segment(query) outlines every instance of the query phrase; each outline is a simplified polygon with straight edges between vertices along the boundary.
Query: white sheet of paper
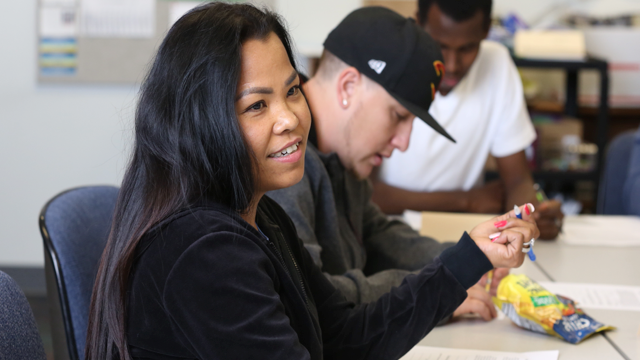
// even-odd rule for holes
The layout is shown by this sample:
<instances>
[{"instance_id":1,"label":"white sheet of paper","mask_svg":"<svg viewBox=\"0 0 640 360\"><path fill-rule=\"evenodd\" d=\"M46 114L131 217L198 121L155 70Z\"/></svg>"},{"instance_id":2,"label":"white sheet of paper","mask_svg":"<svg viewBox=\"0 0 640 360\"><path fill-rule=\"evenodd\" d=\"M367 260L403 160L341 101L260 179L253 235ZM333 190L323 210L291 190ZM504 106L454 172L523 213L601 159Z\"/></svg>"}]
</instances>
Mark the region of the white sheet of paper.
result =
<instances>
[{"instance_id":1,"label":"white sheet of paper","mask_svg":"<svg viewBox=\"0 0 640 360\"><path fill-rule=\"evenodd\" d=\"M577 302L580 308L589 309L621 310L630 311L640 311L640 287L636 286L609 285L601 284L575 283L549 282L539 282L539 284L552 293L568 297Z\"/></svg>"},{"instance_id":2,"label":"white sheet of paper","mask_svg":"<svg viewBox=\"0 0 640 360\"><path fill-rule=\"evenodd\" d=\"M616 246L620 247L631 246L640 246L640 218L632 216L581 215L577 216L565 216L562 232L557 239L567 244L591 246Z\"/></svg>"},{"instance_id":3,"label":"white sheet of paper","mask_svg":"<svg viewBox=\"0 0 640 360\"><path fill-rule=\"evenodd\" d=\"M81 35L87 37L107 37L130 38L149 38L154 36L155 30L155 24L156 0L82 0L81 5Z\"/></svg>"},{"instance_id":4,"label":"white sheet of paper","mask_svg":"<svg viewBox=\"0 0 640 360\"><path fill-rule=\"evenodd\" d=\"M55 38L66 37L75 37L78 31L77 12L74 7L49 6L40 8L39 19L40 24L39 29L41 37L51 37Z\"/></svg>"},{"instance_id":5,"label":"white sheet of paper","mask_svg":"<svg viewBox=\"0 0 640 360\"><path fill-rule=\"evenodd\" d=\"M433 347L421 346L416 346L399 360L439 360L443 359L454 360L475 360L479 359L486 360L557 360L559 355L559 350L530 352L522 353L518 353L494 351L455 349Z\"/></svg>"},{"instance_id":6,"label":"white sheet of paper","mask_svg":"<svg viewBox=\"0 0 640 360\"><path fill-rule=\"evenodd\" d=\"M77 0L41 0L41 5L44 6L54 5L67 6L75 6L77 2Z\"/></svg>"},{"instance_id":7,"label":"white sheet of paper","mask_svg":"<svg viewBox=\"0 0 640 360\"><path fill-rule=\"evenodd\" d=\"M170 27L185 14L189 11L202 3L201 1L186 1L182 2L175 2L170 4L169 11L169 27Z\"/></svg>"},{"instance_id":8,"label":"white sheet of paper","mask_svg":"<svg viewBox=\"0 0 640 360\"><path fill-rule=\"evenodd\" d=\"M422 224L422 213L418 211L406 210L405 210L402 215L403 219L410 227L419 232L421 228Z\"/></svg>"}]
</instances>

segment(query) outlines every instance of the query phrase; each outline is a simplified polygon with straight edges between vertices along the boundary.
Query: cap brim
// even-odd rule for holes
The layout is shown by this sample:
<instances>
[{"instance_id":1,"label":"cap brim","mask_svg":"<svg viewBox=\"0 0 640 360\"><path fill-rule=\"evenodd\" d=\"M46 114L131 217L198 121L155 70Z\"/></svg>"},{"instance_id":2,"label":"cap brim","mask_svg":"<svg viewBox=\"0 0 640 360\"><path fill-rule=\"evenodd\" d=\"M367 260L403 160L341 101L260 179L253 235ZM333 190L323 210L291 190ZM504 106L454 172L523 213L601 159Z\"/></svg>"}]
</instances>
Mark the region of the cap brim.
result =
<instances>
[{"instance_id":1,"label":"cap brim","mask_svg":"<svg viewBox=\"0 0 640 360\"><path fill-rule=\"evenodd\" d=\"M396 100L414 115L418 117L440 134L444 136L454 143L456 143L455 139L450 135L447 132L434 118L430 115L428 111L404 99L396 94L389 92Z\"/></svg>"}]
</instances>

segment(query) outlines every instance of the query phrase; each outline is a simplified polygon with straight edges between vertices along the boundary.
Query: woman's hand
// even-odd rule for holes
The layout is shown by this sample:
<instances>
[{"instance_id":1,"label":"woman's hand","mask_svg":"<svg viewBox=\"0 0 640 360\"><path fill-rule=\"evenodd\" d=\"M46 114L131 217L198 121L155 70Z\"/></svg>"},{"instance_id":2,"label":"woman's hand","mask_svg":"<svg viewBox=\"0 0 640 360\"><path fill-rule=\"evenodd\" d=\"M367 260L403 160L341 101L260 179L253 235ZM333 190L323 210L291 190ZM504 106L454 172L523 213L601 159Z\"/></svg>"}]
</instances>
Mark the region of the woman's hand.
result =
<instances>
[{"instance_id":1,"label":"woman's hand","mask_svg":"<svg viewBox=\"0 0 640 360\"><path fill-rule=\"evenodd\" d=\"M518 219L513 210L508 213L478 225L469 233L470 237L475 241L477 245L495 267L509 268L518 267L523 263L525 255L522 251L523 243L528 242L533 238L538 238L540 234L532 215L533 207L528 204L521 207L522 219Z\"/></svg>"}]
</instances>

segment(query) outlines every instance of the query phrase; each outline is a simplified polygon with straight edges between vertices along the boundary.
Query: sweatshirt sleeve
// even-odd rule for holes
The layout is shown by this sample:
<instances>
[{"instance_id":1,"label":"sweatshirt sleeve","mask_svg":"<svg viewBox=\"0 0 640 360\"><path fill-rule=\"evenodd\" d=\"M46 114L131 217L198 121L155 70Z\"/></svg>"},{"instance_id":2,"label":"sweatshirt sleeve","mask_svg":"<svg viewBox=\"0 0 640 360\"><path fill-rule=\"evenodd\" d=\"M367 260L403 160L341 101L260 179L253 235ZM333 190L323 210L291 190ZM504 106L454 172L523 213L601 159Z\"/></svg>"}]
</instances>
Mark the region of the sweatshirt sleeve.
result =
<instances>
[{"instance_id":1,"label":"sweatshirt sleeve","mask_svg":"<svg viewBox=\"0 0 640 360\"><path fill-rule=\"evenodd\" d=\"M358 207L363 207L363 241L367 260L364 269L356 268L348 268L337 274L324 271L324 274L334 286L340 290L347 300L359 304L374 301L394 287L399 286L406 275L427 265L446 248L453 243L440 243L430 238L421 236L407 225L399 221L390 221L371 200L372 189L368 182L358 181L353 190L358 192L357 198L366 200ZM317 266L324 270L323 255L327 261L342 262L340 258L333 249L324 249L319 240L317 226L337 226L338 214L324 208L332 206L333 196L330 192L331 182L321 160L308 149L305 158L305 175L299 183L291 187L269 192L268 196L277 202L292 220L305 247L312 257ZM333 214L334 222L329 224L325 219L318 220L322 213ZM333 243L336 247L340 247L340 239L323 239L323 243Z\"/></svg>"},{"instance_id":2,"label":"sweatshirt sleeve","mask_svg":"<svg viewBox=\"0 0 640 360\"><path fill-rule=\"evenodd\" d=\"M402 221L389 219L371 199L370 192L371 186L367 180L367 192L365 208L363 214L363 242L366 246L368 259L365 272L373 273L387 269L417 270L432 262L435 257L439 255L446 249L455 244L451 242L442 243L432 238L423 236Z\"/></svg>"},{"instance_id":3,"label":"sweatshirt sleeve","mask_svg":"<svg viewBox=\"0 0 640 360\"><path fill-rule=\"evenodd\" d=\"M348 300L357 304L370 302L376 300L383 294L387 293L392 287L400 285L405 276L413 270L420 268L432 260L435 255L429 257L422 262L413 265L413 269L396 269L394 265L400 264L403 254L392 249L391 261L384 264L377 262L378 265L387 266L385 270L384 266L368 276L360 269L356 268L348 269L343 273L336 275L324 271L324 274L334 286L340 290ZM319 194L315 191L308 174L297 184L288 188L270 192L268 196L277 202L287 213L296 227L299 237L315 263L319 268L323 270L322 253L323 249L317 237L316 230L316 206L323 206L315 204L315 199L327 194ZM399 231L403 231L402 223L398 222L393 224ZM420 237L409 228L410 235L404 238ZM412 248L417 251L423 251L417 248L421 245L416 242ZM390 234L396 229L389 229ZM386 250L378 248L378 252ZM323 188L319 184L316 188ZM336 244L340 239L335 239ZM434 249L438 254L441 252ZM401 248L406 249L407 245Z\"/></svg>"},{"instance_id":4,"label":"sweatshirt sleeve","mask_svg":"<svg viewBox=\"0 0 640 360\"><path fill-rule=\"evenodd\" d=\"M452 313L463 302L467 295L466 290L478 281L482 275L491 269L492 265L470 237L465 233L456 245L447 249L429 265L424 268L418 273L407 276L399 287L393 289L374 302L355 306L344 299L339 290L335 289L317 269L306 267L307 274L314 285L312 289L314 298L317 305L323 336L325 357L335 359L398 359L411 349L443 319ZM309 261L305 261L305 265L309 265Z\"/></svg>"},{"instance_id":5,"label":"sweatshirt sleeve","mask_svg":"<svg viewBox=\"0 0 640 360\"><path fill-rule=\"evenodd\" d=\"M418 270L429 264L446 249L455 244L451 242L440 243L433 238L422 236L408 225L401 221L389 219L371 199L372 187L368 180L362 182L363 199L365 199L363 214L363 240L367 253L367 264L364 270L365 274L371 274L367 278L367 284L363 286L362 280L358 284L361 289L360 294L362 303L370 302L376 300L393 287L399 286L403 278L411 272ZM383 282L387 286L380 286ZM370 284L375 286L366 286Z\"/></svg>"},{"instance_id":6,"label":"sweatshirt sleeve","mask_svg":"<svg viewBox=\"0 0 640 360\"><path fill-rule=\"evenodd\" d=\"M310 355L306 348L302 345L286 314L274 282L277 277L273 266L262 249L250 240L237 234L220 232L213 235L207 235L189 247L176 262L167 279L162 300L183 343L200 359L309 359Z\"/></svg>"}]
</instances>

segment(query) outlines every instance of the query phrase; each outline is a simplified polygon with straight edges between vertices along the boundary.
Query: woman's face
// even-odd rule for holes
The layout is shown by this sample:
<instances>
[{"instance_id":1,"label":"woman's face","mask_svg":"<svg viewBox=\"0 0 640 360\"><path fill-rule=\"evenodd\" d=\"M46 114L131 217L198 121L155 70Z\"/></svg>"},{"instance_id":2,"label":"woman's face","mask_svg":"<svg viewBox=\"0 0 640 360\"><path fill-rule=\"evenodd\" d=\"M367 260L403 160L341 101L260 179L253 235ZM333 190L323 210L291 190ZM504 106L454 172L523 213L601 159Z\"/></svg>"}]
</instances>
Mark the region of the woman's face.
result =
<instances>
[{"instance_id":1,"label":"woman's face","mask_svg":"<svg viewBox=\"0 0 640 360\"><path fill-rule=\"evenodd\" d=\"M263 40L254 39L243 42L242 53L241 74L236 97L236 112L242 129L249 145L257 158L258 170L258 181L255 192L262 193L294 185L301 180L304 172L304 156L311 117L307 103L300 89L300 79L290 62L285 49L278 36L273 33Z\"/></svg>"}]
</instances>

